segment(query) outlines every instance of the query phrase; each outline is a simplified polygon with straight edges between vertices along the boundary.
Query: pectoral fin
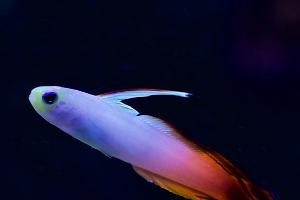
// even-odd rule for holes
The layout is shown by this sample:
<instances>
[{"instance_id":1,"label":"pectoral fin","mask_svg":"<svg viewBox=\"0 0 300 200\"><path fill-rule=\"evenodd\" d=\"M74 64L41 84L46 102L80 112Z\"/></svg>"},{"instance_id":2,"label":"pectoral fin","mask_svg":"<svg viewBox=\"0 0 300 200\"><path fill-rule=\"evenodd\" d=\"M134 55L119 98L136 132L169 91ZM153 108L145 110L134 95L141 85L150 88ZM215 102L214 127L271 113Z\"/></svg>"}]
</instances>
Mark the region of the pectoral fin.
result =
<instances>
[{"instance_id":1,"label":"pectoral fin","mask_svg":"<svg viewBox=\"0 0 300 200\"><path fill-rule=\"evenodd\" d=\"M187 199L198 200L218 200L214 198L205 193L188 187L176 182L158 175L138 167L134 166L133 167L134 169L137 173L148 181L154 183L162 188L167 190L172 193L176 194L183 197Z\"/></svg>"}]
</instances>

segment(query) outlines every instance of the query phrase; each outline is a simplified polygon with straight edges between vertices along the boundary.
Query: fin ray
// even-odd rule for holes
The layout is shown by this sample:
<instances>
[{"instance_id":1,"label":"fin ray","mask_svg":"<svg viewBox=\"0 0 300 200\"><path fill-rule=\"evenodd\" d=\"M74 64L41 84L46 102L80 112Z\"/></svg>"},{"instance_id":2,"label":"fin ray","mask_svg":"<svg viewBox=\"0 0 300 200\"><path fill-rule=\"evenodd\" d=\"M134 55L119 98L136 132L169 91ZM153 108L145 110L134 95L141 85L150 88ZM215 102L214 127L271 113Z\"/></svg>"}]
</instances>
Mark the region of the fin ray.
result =
<instances>
[{"instance_id":1,"label":"fin ray","mask_svg":"<svg viewBox=\"0 0 300 200\"><path fill-rule=\"evenodd\" d=\"M212 197L209 195L202 192L188 187L176 182L153 173L143 169L136 166L132 166L137 173L148 181L153 183L170 192L188 199L197 200L217 200L217 199Z\"/></svg>"},{"instance_id":2,"label":"fin ray","mask_svg":"<svg viewBox=\"0 0 300 200\"><path fill-rule=\"evenodd\" d=\"M187 97L191 94L185 92L173 91L169 90L151 89L131 89L127 90L123 90L97 95L103 98L119 101L135 98L152 96L155 95L170 95L182 97Z\"/></svg>"},{"instance_id":3,"label":"fin ray","mask_svg":"<svg viewBox=\"0 0 300 200\"><path fill-rule=\"evenodd\" d=\"M185 92L173 91L168 90L150 89L132 89L130 90L124 90L107 93L102 94L98 95L101 99L109 103L111 103L119 106L119 107L123 108L130 113L134 115L138 115L139 113L138 111L131 107L121 102L124 100L135 98L152 96L157 95L170 95L182 97L187 97L191 94Z\"/></svg>"}]
</instances>

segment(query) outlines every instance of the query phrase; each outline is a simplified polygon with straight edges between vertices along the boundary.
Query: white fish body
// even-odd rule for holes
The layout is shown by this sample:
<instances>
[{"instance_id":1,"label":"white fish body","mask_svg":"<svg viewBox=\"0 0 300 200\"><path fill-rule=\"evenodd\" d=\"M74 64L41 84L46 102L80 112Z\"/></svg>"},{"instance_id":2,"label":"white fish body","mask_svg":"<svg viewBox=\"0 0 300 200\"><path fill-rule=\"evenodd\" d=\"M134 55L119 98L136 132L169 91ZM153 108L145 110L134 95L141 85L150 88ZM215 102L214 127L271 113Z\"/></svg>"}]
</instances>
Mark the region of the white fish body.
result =
<instances>
[{"instance_id":1,"label":"white fish body","mask_svg":"<svg viewBox=\"0 0 300 200\"><path fill-rule=\"evenodd\" d=\"M39 87L34 89L29 97L34 105L37 100L35 96L41 96L41 93L51 92L55 91L63 96L63 99L51 109L46 109L43 111L36 109L39 114L48 121L70 135L91 146L99 150L109 156L117 158L134 165L146 168L144 163L157 167L155 163L161 163L168 158L174 157L178 159L178 153L188 150L184 144L180 142L170 134L167 133L168 126L160 127L155 124L155 118L152 119L151 116L137 116L138 112L132 108L122 103L121 102L123 95L112 94L101 96L92 95L79 91L71 89L54 86L55 87ZM137 97L163 94L176 95L186 97L189 93L168 91L159 91L151 90L149 91L143 91ZM171 149L167 148L166 144L171 144L180 148L177 153L175 148ZM128 99L133 96L136 97L136 95L127 96L127 91L124 96ZM148 155L147 159L141 159Z\"/></svg>"},{"instance_id":2,"label":"white fish body","mask_svg":"<svg viewBox=\"0 0 300 200\"><path fill-rule=\"evenodd\" d=\"M231 164L218 154L203 152L176 133L174 129L159 119L149 116L141 115L135 110L121 101L125 99L155 95L173 95L183 97L188 97L189 93L163 90L135 90L106 94L98 96L93 95L76 90L54 86L44 86L33 89L29 97L31 103L36 111L45 119L65 132L109 156L117 158L133 165L136 171L145 178L172 192L191 199L208 199L210 200L217 199L221 200L250 199L256 200L256 198L244 198L246 195L240 185L240 181L232 175L228 174L225 168L231 168ZM236 192L235 199L232 198L232 194L227 194L232 188L236 188ZM237 169L231 172L241 176L244 182L248 182ZM218 159L225 164L223 167L218 161Z\"/></svg>"}]
</instances>

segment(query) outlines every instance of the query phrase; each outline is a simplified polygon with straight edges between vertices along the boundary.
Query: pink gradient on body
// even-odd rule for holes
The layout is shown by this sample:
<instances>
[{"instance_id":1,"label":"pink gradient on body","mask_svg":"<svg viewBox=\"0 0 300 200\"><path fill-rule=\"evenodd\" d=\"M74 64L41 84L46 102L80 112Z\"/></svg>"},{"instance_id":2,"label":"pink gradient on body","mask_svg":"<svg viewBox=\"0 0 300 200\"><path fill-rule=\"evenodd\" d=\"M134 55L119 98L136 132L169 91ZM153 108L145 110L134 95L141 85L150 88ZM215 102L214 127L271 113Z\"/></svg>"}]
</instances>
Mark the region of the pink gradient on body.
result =
<instances>
[{"instance_id":1,"label":"pink gradient on body","mask_svg":"<svg viewBox=\"0 0 300 200\"><path fill-rule=\"evenodd\" d=\"M171 137L165 144L165 148L156 147L161 152L150 155L145 155L138 161L138 166L142 168L181 184L199 191L203 191L207 194L220 199L226 199L226 192L232 187L238 186L234 178L226 173L226 171L207 155L203 152L201 152L185 144L179 140L175 139L175 137Z\"/></svg>"}]
</instances>

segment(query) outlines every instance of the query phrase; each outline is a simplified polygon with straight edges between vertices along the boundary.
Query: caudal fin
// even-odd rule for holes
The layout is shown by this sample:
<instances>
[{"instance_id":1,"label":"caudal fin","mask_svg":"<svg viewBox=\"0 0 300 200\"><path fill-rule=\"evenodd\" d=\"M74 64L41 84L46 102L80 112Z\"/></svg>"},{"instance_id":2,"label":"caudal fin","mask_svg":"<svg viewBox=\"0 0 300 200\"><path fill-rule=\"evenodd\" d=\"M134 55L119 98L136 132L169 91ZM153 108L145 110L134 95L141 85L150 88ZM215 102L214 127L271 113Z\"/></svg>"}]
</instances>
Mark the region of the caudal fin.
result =
<instances>
[{"instance_id":1,"label":"caudal fin","mask_svg":"<svg viewBox=\"0 0 300 200\"><path fill-rule=\"evenodd\" d=\"M254 197L258 200L274 200L274 196L268 191L263 189L256 186L254 186L251 184L250 188L249 188L252 194L256 196Z\"/></svg>"},{"instance_id":2,"label":"caudal fin","mask_svg":"<svg viewBox=\"0 0 300 200\"><path fill-rule=\"evenodd\" d=\"M232 200L275 200L274 196L270 192L252 184L249 180L243 179L237 179L242 190L237 189L239 188L234 187L227 191L228 197Z\"/></svg>"}]
</instances>

